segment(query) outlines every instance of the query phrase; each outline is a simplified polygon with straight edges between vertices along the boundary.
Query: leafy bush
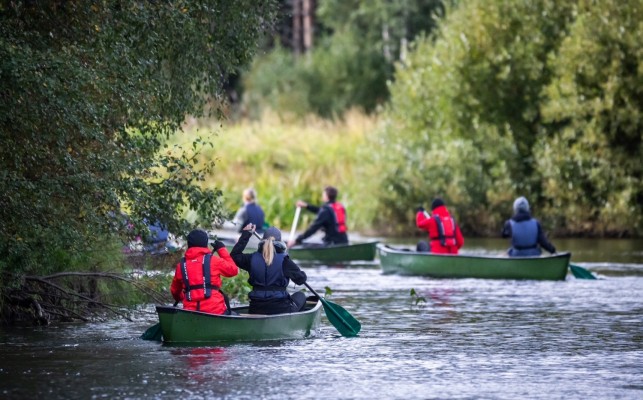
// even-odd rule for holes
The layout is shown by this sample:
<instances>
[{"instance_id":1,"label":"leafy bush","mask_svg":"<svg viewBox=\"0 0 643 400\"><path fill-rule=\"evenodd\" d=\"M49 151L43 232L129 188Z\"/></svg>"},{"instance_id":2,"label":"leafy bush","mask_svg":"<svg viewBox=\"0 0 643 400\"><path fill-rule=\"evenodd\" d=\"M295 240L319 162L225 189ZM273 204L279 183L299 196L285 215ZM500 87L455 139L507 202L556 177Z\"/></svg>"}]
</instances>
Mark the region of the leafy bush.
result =
<instances>
[{"instance_id":1,"label":"leafy bush","mask_svg":"<svg viewBox=\"0 0 643 400\"><path fill-rule=\"evenodd\" d=\"M640 232L643 227L643 167L641 163L643 144L641 140L643 103L643 88L641 84L641 70L643 33L640 22L641 12L640 1L603 1L591 5L580 3L578 17L574 22L557 55L550 60L556 77L545 90L546 99L542 108L544 118L551 124L550 135L541 138L536 149L536 158L543 175L543 195L548 201L547 213L560 228L570 233L619 234Z\"/></svg>"},{"instance_id":2,"label":"leafy bush","mask_svg":"<svg viewBox=\"0 0 643 400\"><path fill-rule=\"evenodd\" d=\"M291 116L302 118L309 114L314 113L324 117L336 117L353 107L358 107L370 112L387 98L385 63L380 55L360 45L359 40L348 31L344 34L332 36L321 44L309 55L298 57L280 47L278 47L263 57L258 57L250 70L244 77L244 107L246 116L257 119L266 108L273 110L284 116Z\"/></svg>"}]
</instances>

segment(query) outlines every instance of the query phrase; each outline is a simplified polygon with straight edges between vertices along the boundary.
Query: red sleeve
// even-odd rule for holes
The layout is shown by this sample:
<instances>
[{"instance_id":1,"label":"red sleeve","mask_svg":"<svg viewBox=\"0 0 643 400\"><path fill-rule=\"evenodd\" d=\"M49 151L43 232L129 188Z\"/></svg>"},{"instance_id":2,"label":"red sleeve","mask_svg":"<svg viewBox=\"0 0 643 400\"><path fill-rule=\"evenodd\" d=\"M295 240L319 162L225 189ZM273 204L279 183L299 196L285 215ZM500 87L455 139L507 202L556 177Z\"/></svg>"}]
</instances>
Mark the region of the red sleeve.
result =
<instances>
[{"instance_id":1,"label":"red sleeve","mask_svg":"<svg viewBox=\"0 0 643 400\"><path fill-rule=\"evenodd\" d=\"M416 226L420 229L427 231L429 231L429 227L430 223L434 220L430 217L427 217L424 212L420 211L416 213Z\"/></svg>"},{"instance_id":2,"label":"red sleeve","mask_svg":"<svg viewBox=\"0 0 643 400\"><path fill-rule=\"evenodd\" d=\"M171 284L171 293L173 297L176 301L182 301L184 296L183 287L183 283L181 275L180 267L178 264L175 270L175 274Z\"/></svg>"},{"instance_id":3,"label":"red sleeve","mask_svg":"<svg viewBox=\"0 0 643 400\"><path fill-rule=\"evenodd\" d=\"M459 250L464 244L464 239L462 234L458 225L456 225L456 232L455 236L456 242L456 246Z\"/></svg>"},{"instance_id":4,"label":"red sleeve","mask_svg":"<svg viewBox=\"0 0 643 400\"><path fill-rule=\"evenodd\" d=\"M217 260L216 265L218 268L220 275L227 277L232 277L238 275L238 267L234 262L232 258L225 247L224 247L216 251L220 258ZM213 257L212 262L216 261Z\"/></svg>"}]
</instances>

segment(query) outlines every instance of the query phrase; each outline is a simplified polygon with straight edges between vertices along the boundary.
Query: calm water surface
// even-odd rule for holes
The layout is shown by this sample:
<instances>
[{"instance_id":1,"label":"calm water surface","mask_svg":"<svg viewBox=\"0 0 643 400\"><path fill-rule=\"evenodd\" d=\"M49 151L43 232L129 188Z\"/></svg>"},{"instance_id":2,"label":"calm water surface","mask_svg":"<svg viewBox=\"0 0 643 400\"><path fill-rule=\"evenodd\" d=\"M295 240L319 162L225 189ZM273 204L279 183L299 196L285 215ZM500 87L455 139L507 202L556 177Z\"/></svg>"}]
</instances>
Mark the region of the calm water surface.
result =
<instances>
[{"instance_id":1,"label":"calm water surface","mask_svg":"<svg viewBox=\"0 0 643 400\"><path fill-rule=\"evenodd\" d=\"M142 313L133 321L54 326L43 329L5 329L0 331L0 399L42 398L81 399L99 398L120 399L156 398L301 399L428 399L457 398L514 399L518 398L613 399L642 399L643 391L643 241L555 241L558 250L573 250L572 261L597 273L601 280L577 280L570 276L563 282L483 280L445 280L381 275L376 262L344 268L329 266L305 266L311 286L322 292L325 285L333 288L332 300L345 308L362 322L362 332L358 338L342 338L324 318L317 337L303 340L227 344L203 347L174 347L137 339L144 330L158 321L154 315ZM493 240L469 240L466 252L484 254L501 252L507 243ZM412 288L427 300L416 305L409 293Z\"/></svg>"}]
</instances>

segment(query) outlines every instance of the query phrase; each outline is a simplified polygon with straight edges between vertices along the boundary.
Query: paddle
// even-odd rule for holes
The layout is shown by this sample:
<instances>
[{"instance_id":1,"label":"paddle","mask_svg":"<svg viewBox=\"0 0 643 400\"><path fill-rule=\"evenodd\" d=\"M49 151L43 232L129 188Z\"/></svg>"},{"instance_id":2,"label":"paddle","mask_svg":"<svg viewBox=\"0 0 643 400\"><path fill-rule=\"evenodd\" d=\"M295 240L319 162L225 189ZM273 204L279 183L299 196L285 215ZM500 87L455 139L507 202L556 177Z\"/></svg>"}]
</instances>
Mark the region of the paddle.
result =
<instances>
[{"instance_id":1,"label":"paddle","mask_svg":"<svg viewBox=\"0 0 643 400\"><path fill-rule=\"evenodd\" d=\"M340 306L325 299L320 296L306 283L304 283L305 285L322 303L324 310L329 321L339 332L342 336L349 337L357 336L361 329L361 323L353 317L350 313Z\"/></svg>"},{"instance_id":2,"label":"paddle","mask_svg":"<svg viewBox=\"0 0 643 400\"><path fill-rule=\"evenodd\" d=\"M584 268L574 264L569 263L569 267L570 269L575 278L580 279L586 279L593 280L597 279L590 271Z\"/></svg>"},{"instance_id":3,"label":"paddle","mask_svg":"<svg viewBox=\"0 0 643 400\"><path fill-rule=\"evenodd\" d=\"M160 323L156 323L156 324L147 329L140 337L140 338L144 340L161 341L162 339L162 333Z\"/></svg>"},{"instance_id":4,"label":"paddle","mask_svg":"<svg viewBox=\"0 0 643 400\"><path fill-rule=\"evenodd\" d=\"M162 332L160 322L148 328L143 334L142 334L140 338L144 340L161 341L162 339ZM174 303L174 307L176 307L178 303L178 301Z\"/></svg>"},{"instance_id":5,"label":"paddle","mask_svg":"<svg viewBox=\"0 0 643 400\"><path fill-rule=\"evenodd\" d=\"M340 306L325 299L320 296L306 283L304 283L305 285L322 303L324 310L329 321L339 332L342 336L349 337L357 336L361 329L361 323L353 317L350 313ZM260 240L263 240L255 230L251 232ZM298 213L296 213L295 222L298 220ZM301 210L298 206L297 211ZM296 223L292 225L295 227Z\"/></svg>"},{"instance_id":6,"label":"paddle","mask_svg":"<svg viewBox=\"0 0 643 400\"><path fill-rule=\"evenodd\" d=\"M295 239L295 234L297 225L301 210L301 207L297 207L296 210L294 218L289 237L289 241Z\"/></svg>"}]
</instances>

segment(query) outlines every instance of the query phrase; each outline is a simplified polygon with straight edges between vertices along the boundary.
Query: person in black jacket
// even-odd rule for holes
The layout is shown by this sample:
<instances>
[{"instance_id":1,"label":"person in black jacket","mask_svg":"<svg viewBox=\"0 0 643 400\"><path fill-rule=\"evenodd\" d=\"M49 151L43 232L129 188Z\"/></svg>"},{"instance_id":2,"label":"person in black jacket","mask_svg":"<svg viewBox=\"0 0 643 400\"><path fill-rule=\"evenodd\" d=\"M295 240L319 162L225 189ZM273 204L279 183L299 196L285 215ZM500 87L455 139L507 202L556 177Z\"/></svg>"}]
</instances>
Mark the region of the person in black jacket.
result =
<instances>
[{"instance_id":1,"label":"person in black jacket","mask_svg":"<svg viewBox=\"0 0 643 400\"><path fill-rule=\"evenodd\" d=\"M346 211L344 206L336 200L338 193L337 189L331 186L327 186L322 193L322 199L325 203L320 206L315 206L300 200L296 201L296 206L304 208L309 211L317 213L316 219L313 222L306 230L295 239L290 239L288 243L288 247L302 244L303 241L314 234L319 230L323 230L325 234L322 240L324 246L343 244L349 244L346 226Z\"/></svg>"},{"instance_id":2,"label":"person in black jacket","mask_svg":"<svg viewBox=\"0 0 643 400\"><path fill-rule=\"evenodd\" d=\"M511 237L511 247L508 252L510 257L518 257L539 256L541 252L540 246L552 254L556 254L556 249L548 240L538 220L533 218L530 213L529 204L525 197L518 197L513 204L514 214L511 219L506 221L502 233L503 238Z\"/></svg>"},{"instance_id":3,"label":"person in black jacket","mask_svg":"<svg viewBox=\"0 0 643 400\"><path fill-rule=\"evenodd\" d=\"M268 228L259 244L258 251L250 254L244 254L243 252L256 226L248 223L243 229L240 238L231 251L231 257L239 268L248 271L249 275L248 281L253 288L249 295L249 314L275 314L296 312L302 310L306 302L306 296L301 290L290 295L287 290L290 279L299 286L307 281L306 273L299 268L289 257L286 251L286 246L281 240L281 232L275 227Z\"/></svg>"}]
</instances>

